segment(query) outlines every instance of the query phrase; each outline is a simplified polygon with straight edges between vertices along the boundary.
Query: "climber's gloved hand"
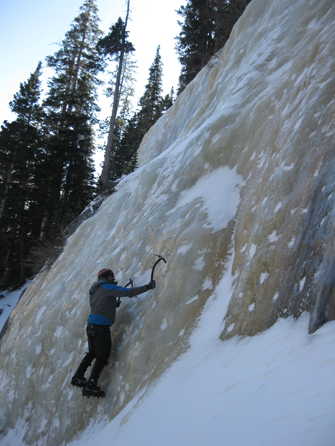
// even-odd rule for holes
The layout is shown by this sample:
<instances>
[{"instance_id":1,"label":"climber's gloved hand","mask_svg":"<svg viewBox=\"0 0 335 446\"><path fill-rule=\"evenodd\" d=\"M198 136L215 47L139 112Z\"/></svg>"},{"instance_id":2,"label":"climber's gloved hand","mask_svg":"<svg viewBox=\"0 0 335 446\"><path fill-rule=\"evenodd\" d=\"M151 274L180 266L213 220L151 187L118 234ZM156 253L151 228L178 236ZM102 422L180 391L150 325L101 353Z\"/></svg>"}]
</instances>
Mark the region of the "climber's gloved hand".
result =
<instances>
[{"instance_id":1,"label":"climber's gloved hand","mask_svg":"<svg viewBox=\"0 0 335 446\"><path fill-rule=\"evenodd\" d=\"M156 283L155 280L151 280L147 285L147 289L150 290L155 288L156 287Z\"/></svg>"},{"instance_id":2,"label":"climber's gloved hand","mask_svg":"<svg viewBox=\"0 0 335 446\"><path fill-rule=\"evenodd\" d=\"M116 302L116 307L118 308L120 306L121 302L120 297Z\"/></svg>"}]
</instances>

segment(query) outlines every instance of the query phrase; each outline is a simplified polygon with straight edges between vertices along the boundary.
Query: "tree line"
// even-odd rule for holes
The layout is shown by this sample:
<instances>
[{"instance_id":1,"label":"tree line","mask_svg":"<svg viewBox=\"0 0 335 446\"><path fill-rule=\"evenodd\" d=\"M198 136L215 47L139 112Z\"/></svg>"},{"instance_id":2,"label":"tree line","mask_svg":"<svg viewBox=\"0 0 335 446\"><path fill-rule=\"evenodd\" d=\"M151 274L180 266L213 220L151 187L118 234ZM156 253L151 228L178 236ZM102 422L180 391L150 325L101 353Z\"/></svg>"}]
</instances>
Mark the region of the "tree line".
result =
<instances>
[{"instance_id":1,"label":"tree line","mask_svg":"<svg viewBox=\"0 0 335 446\"><path fill-rule=\"evenodd\" d=\"M64 241L64 230L98 194L112 191L116 180L133 171L137 165L137 150L145 133L175 101L173 87L170 94L164 96L162 87L163 67L159 45L149 72L148 81L136 110L132 109L132 98L134 94L134 80L136 63L133 57L135 48L129 40L127 28L130 0L127 0L127 16L110 27L108 34L104 36L98 25L98 11L94 0L85 0L78 15L73 21L57 51L46 59L46 65L53 69L53 75L48 81L46 94L41 101L41 78L43 66L41 62L27 80L21 84L9 106L17 118L11 122L4 121L0 131L0 290L22 283L49 261L53 261L61 251ZM180 92L225 41L222 35L222 21L212 15L214 2L221 11L226 4L235 5L249 2L234 1L191 0L177 12L184 18L181 32L177 39L177 50L182 67L179 88ZM114 66L116 70L111 73L109 86L106 91L112 98L112 115L104 121L97 120L99 111L97 90L101 83L99 75ZM102 172L97 181L93 157L96 147L95 129L98 124L107 143L103 143L105 154ZM205 4L209 9L204 16ZM221 31L216 36L213 29Z\"/></svg>"},{"instance_id":2,"label":"tree line","mask_svg":"<svg viewBox=\"0 0 335 446\"><path fill-rule=\"evenodd\" d=\"M188 0L186 6L181 6L177 13L182 17L183 21L177 21L181 27L181 31L177 39L176 49L182 69L180 74L178 94L186 87L189 82L193 80L200 70L207 64L210 59L217 51L223 47L228 39L234 25L242 14L251 0Z\"/></svg>"}]
</instances>

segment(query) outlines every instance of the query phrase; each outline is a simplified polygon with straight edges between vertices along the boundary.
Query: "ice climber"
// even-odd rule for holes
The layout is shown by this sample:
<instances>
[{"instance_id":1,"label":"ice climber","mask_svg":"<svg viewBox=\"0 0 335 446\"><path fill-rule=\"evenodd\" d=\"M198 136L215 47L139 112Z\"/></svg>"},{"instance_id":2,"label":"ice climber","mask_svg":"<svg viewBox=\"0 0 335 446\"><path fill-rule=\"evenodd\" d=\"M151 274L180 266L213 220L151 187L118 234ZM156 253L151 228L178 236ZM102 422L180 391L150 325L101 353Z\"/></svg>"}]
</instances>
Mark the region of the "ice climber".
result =
<instances>
[{"instance_id":1,"label":"ice climber","mask_svg":"<svg viewBox=\"0 0 335 446\"><path fill-rule=\"evenodd\" d=\"M120 300L115 299L118 297L133 297L155 288L155 281L151 280L147 285L133 288L128 288L117 286L112 269L104 268L98 272L98 280L92 286L89 292L91 312L88 318L86 330L89 350L85 355L71 381L72 385L83 388L82 391L84 396L104 397L105 393L98 386L98 381L103 369L107 365L111 350L112 344L110 332L110 327L115 322L116 309L120 304ZM90 378L87 380L84 375L94 359L96 359L91 372Z\"/></svg>"}]
</instances>

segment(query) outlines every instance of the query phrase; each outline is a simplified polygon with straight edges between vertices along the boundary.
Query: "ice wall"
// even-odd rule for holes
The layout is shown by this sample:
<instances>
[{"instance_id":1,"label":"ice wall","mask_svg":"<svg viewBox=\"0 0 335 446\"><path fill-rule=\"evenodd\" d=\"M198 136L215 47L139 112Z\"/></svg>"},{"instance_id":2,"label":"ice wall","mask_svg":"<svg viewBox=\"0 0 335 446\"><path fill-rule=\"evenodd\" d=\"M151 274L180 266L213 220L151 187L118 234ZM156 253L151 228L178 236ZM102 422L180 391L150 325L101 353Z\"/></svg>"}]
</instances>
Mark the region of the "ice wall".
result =
<instances>
[{"instance_id":1,"label":"ice wall","mask_svg":"<svg viewBox=\"0 0 335 446\"><path fill-rule=\"evenodd\" d=\"M213 292L227 266L227 259L233 257L234 292L227 314L221 314L226 323L221 339L237 334L251 335L267 328L280 316L291 314L297 317L304 309L311 312L311 332L334 317L334 175L335 9L333 0L316 1L302 0L253 0L235 27L225 48L208 64L146 136L140 148L140 168L121 182L116 193L107 199L95 215L83 223L70 239L62 255L50 270L39 275L29 287L12 314L6 334L1 343L0 374L0 428L2 433L15 428L18 444L57 446L69 442L75 435L97 419L112 419L138 391L145 396L151 385L187 347L189 336L207 299ZM89 311L87 291L100 267L112 267L122 285L132 278L136 286L148 282L155 253L162 254L169 261L157 267L157 289L132 300L123 299L113 331L113 350L110 363L101 376L101 386L107 390L107 397L102 401L83 400L80 392L69 385L71 376L86 350L85 323Z\"/></svg>"}]
</instances>

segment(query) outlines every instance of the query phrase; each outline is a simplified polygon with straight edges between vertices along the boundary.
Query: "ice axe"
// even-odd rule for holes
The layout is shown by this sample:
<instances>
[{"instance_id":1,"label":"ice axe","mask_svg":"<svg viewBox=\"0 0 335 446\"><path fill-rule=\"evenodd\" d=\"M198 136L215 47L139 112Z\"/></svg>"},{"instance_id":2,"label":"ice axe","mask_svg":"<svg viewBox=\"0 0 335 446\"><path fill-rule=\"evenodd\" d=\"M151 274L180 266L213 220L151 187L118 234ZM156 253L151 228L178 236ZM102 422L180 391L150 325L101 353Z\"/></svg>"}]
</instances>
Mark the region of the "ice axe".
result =
<instances>
[{"instance_id":1,"label":"ice axe","mask_svg":"<svg viewBox=\"0 0 335 446\"><path fill-rule=\"evenodd\" d=\"M162 260L165 262L163 263L167 263L167 262L164 257L163 257L160 255L153 254L158 257L158 259L153 266L151 274L151 281L153 280L154 272L156 265Z\"/></svg>"},{"instance_id":2,"label":"ice axe","mask_svg":"<svg viewBox=\"0 0 335 446\"><path fill-rule=\"evenodd\" d=\"M133 282L131 278L130 278L128 283L123 287L126 288L127 288L130 284L132 289L133 287Z\"/></svg>"}]
</instances>

